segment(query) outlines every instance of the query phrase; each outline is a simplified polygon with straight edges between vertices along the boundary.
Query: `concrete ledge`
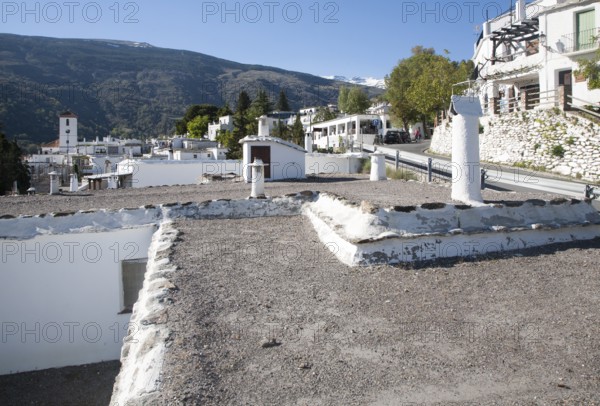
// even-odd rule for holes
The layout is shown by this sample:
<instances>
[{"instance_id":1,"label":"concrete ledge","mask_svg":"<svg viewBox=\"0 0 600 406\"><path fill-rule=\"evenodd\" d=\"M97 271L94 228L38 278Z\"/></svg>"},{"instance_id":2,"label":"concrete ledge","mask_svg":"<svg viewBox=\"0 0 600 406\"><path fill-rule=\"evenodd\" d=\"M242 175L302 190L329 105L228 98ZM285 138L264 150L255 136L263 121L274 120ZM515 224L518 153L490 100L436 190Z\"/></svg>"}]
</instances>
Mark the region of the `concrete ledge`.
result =
<instances>
[{"instance_id":1,"label":"concrete ledge","mask_svg":"<svg viewBox=\"0 0 600 406\"><path fill-rule=\"evenodd\" d=\"M398 206L387 209L372 207L366 212L363 205L359 206L333 195L323 194L315 201L306 204L304 211L313 224L323 242L334 242L338 248L336 255L340 261L350 266L406 262L465 256L481 255L493 252L510 251L561 242L590 239L600 236L600 214L587 202L563 199L550 201L532 200L517 204L490 204L478 207L438 203L431 203L419 206Z\"/></svg>"},{"instance_id":2,"label":"concrete ledge","mask_svg":"<svg viewBox=\"0 0 600 406\"><path fill-rule=\"evenodd\" d=\"M153 236L148 252L148 263L143 286L138 299L133 308L128 334L125 338L121 353L121 370L115 381L111 403L117 405L147 404L152 401L153 394L157 393L160 387L160 374L165 351L169 344L170 331L164 326L168 320L168 304L163 300L170 290L177 289L168 279L168 273L175 271L165 252L169 252L178 235L171 222L165 221Z\"/></svg>"}]
</instances>

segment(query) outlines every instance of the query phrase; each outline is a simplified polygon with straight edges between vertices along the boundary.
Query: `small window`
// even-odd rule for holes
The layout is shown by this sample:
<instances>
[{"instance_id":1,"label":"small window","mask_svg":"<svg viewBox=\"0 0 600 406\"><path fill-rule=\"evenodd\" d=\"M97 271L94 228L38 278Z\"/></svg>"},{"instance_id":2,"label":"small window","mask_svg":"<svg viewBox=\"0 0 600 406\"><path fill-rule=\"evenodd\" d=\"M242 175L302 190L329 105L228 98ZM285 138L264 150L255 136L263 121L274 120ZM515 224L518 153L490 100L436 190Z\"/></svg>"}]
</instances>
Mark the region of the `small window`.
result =
<instances>
[{"instance_id":1,"label":"small window","mask_svg":"<svg viewBox=\"0 0 600 406\"><path fill-rule=\"evenodd\" d=\"M67 118L66 121L66 126L69 126L70 124L70 119Z\"/></svg>"},{"instance_id":2,"label":"small window","mask_svg":"<svg viewBox=\"0 0 600 406\"><path fill-rule=\"evenodd\" d=\"M147 259L137 259L135 260L127 260L121 262L122 282L122 309L121 313L131 313L134 305L138 298L139 292L142 288L147 264Z\"/></svg>"},{"instance_id":3,"label":"small window","mask_svg":"<svg viewBox=\"0 0 600 406\"><path fill-rule=\"evenodd\" d=\"M197 159L197 154L193 154L193 158L196 159Z\"/></svg>"}]
</instances>

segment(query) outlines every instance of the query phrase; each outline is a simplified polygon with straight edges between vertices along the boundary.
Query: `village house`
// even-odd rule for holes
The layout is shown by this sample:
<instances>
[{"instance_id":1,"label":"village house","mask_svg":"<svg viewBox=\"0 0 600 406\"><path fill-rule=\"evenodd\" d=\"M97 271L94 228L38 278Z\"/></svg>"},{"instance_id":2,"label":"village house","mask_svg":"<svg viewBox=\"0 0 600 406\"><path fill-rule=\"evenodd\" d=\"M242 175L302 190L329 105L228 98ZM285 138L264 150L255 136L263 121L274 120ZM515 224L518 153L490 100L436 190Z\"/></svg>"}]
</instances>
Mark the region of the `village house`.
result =
<instances>
[{"instance_id":1,"label":"village house","mask_svg":"<svg viewBox=\"0 0 600 406\"><path fill-rule=\"evenodd\" d=\"M378 137L384 135L384 130L392 129L392 125L389 113L389 106L386 104L377 104L368 109L367 114L361 114L347 115L331 120L311 125L308 130L308 133L312 134L314 143L318 149L335 149L344 148L348 149L361 148L365 144L376 145Z\"/></svg>"},{"instance_id":2,"label":"village house","mask_svg":"<svg viewBox=\"0 0 600 406\"><path fill-rule=\"evenodd\" d=\"M209 124L208 129L208 137L210 141L215 141L218 134L222 131L233 131L233 117L234 116L230 115L219 117L219 121L214 123Z\"/></svg>"},{"instance_id":3,"label":"village house","mask_svg":"<svg viewBox=\"0 0 600 406\"><path fill-rule=\"evenodd\" d=\"M481 35L475 45L473 61L476 67L473 78L479 90L484 113L492 115L536 108L559 107L566 110L574 108L581 109L585 106L597 106L600 99L600 90L589 90L585 77L576 74L579 59L590 59L597 52L599 45L598 37L599 31L597 22L600 18L600 2L585 0L537 0L527 4L525 0L518 0L515 9L485 22Z\"/></svg>"}]
</instances>

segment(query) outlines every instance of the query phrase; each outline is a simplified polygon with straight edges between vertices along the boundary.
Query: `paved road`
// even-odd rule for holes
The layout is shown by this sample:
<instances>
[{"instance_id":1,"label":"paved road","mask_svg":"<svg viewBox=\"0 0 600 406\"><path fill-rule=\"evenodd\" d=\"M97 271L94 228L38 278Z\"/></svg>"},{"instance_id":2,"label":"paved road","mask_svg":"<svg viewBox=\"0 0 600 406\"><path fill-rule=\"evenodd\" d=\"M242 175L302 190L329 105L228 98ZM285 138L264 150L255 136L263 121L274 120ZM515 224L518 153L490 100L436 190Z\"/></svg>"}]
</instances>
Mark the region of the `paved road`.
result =
<instances>
[{"instance_id":1,"label":"paved road","mask_svg":"<svg viewBox=\"0 0 600 406\"><path fill-rule=\"evenodd\" d=\"M521 191L528 191L533 190L565 195L574 198L583 198L584 195L585 183L571 181L550 177L546 174L520 168L502 166L493 164L484 164L482 167L487 170L488 176L487 183L494 187L510 190ZM442 170L449 173L451 170L450 159L426 154L422 152L429 148L430 141L424 141L419 143L401 144L379 146L378 150L394 157L396 150L400 151L400 157L402 161L406 161L420 163L426 166L428 158L433 158L433 165L434 169Z\"/></svg>"}]
</instances>

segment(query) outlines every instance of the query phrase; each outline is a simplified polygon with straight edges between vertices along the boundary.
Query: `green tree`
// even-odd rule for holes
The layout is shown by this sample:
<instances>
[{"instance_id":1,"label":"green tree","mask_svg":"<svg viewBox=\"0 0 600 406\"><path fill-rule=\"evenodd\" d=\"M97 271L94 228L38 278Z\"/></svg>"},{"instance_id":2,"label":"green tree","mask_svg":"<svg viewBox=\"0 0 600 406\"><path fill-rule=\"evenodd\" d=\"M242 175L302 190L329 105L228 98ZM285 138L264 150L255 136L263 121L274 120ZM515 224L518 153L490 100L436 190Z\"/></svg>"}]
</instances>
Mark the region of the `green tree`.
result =
<instances>
[{"instance_id":1,"label":"green tree","mask_svg":"<svg viewBox=\"0 0 600 406\"><path fill-rule=\"evenodd\" d=\"M588 82L587 86L589 90L600 89L600 48L591 59L581 59L577 60L579 67L574 73L578 76L583 76ZM596 42L597 38L594 39Z\"/></svg>"},{"instance_id":2,"label":"green tree","mask_svg":"<svg viewBox=\"0 0 600 406\"><path fill-rule=\"evenodd\" d=\"M196 116L196 117L187 123L187 132L191 138L202 138L208 131L208 127L210 123L210 118L206 115Z\"/></svg>"},{"instance_id":3,"label":"green tree","mask_svg":"<svg viewBox=\"0 0 600 406\"><path fill-rule=\"evenodd\" d=\"M313 124L319 123L331 120L337 118L337 115L328 108L326 107L319 107L315 115L313 116L312 123Z\"/></svg>"},{"instance_id":4,"label":"green tree","mask_svg":"<svg viewBox=\"0 0 600 406\"><path fill-rule=\"evenodd\" d=\"M226 102L224 106L223 106L218 110L217 117L222 117L224 116L233 115L233 111L232 111L228 102Z\"/></svg>"},{"instance_id":5,"label":"green tree","mask_svg":"<svg viewBox=\"0 0 600 406\"><path fill-rule=\"evenodd\" d=\"M19 193L25 194L30 185L30 176L29 167L22 160L22 152L16 141L9 141L0 130L0 195L12 190L14 181L17 181Z\"/></svg>"},{"instance_id":6,"label":"green tree","mask_svg":"<svg viewBox=\"0 0 600 406\"><path fill-rule=\"evenodd\" d=\"M251 104L251 100L246 91L241 91L239 95L236 110L233 116L233 132L226 132L218 135L217 139L223 146L229 149L227 156L228 159L242 159L242 148L239 141L248 135L247 129L249 122L248 114Z\"/></svg>"},{"instance_id":7,"label":"green tree","mask_svg":"<svg viewBox=\"0 0 600 406\"><path fill-rule=\"evenodd\" d=\"M406 129L409 122L420 120L426 124L440 110L447 108L452 92L452 85L459 82L465 81L472 70L472 65L471 61L454 62L445 56L437 55L433 49L415 46L411 57L400 61L392 72L390 76L386 77L386 98L391 104L392 119L403 124Z\"/></svg>"},{"instance_id":8,"label":"green tree","mask_svg":"<svg viewBox=\"0 0 600 406\"><path fill-rule=\"evenodd\" d=\"M199 105L193 105L188 108L182 119L178 120L175 125L177 134L182 135L186 133L188 127L188 123L198 116L208 116L210 123L218 119L220 110L217 106L210 104L201 104Z\"/></svg>"},{"instance_id":9,"label":"green tree","mask_svg":"<svg viewBox=\"0 0 600 406\"><path fill-rule=\"evenodd\" d=\"M272 104L270 100L266 91L262 89L258 91L257 96L252 102L250 106L248 115L249 117L249 121L247 129L249 134L258 134L258 122L256 119L261 116L269 113L272 109Z\"/></svg>"},{"instance_id":10,"label":"green tree","mask_svg":"<svg viewBox=\"0 0 600 406\"><path fill-rule=\"evenodd\" d=\"M277 111L291 111L291 109L285 92L282 88L280 91L278 100L276 105L275 108Z\"/></svg>"},{"instance_id":11,"label":"green tree","mask_svg":"<svg viewBox=\"0 0 600 406\"><path fill-rule=\"evenodd\" d=\"M348 114L364 114L367 109L372 105L367 94L362 89L357 86L355 86L348 91L346 103L346 107L344 111Z\"/></svg>"},{"instance_id":12,"label":"green tree","mask_svg":"<svg viewBox=\"0 0 600 406\"><path fill-rule=\"evenodd\" d=\"M291 141L300 146L304 146L304 141L305 133L303 123L302 125L300 114L297 114L294 123L291 128Z\"/></svg>"},{"instance_id":13,"label":"green tree","mask_svg":"<svg viewBox=\"0 0 600 406\"><path fill-rule=\"evenodd\" d=\"M407 91L411 85L411 79L414 75L411 71L412 66L407 62L401 62L394 69L390 75L385 77L386 87L385 99L391 104L390 114L393 122L397 125L407 130L410 123L415 121L419 118L419 113L409 100L407 96Z\"/></svg>"},{"instance_id":14,"label":"green tree","mask_svg":"<svg viewBox=\"0 0 600 406\"><path fill-rule=\"evenodd\" d=\"M291 141L291 135L290 126L286 125L281 119L277 121L273 127L272 132L273 136L278 137L287 141Z\"/></svg>"},{"instance_id":15,"label":"green tree","mask_svg":"<svg viewBox=\"0 0 600 406\"><path fill-rule=\"evenodd\" d=\"M239 142L232 131L220 131L216 137L216 141L226 148L229 148L229 152L227 154L227 159L241 159L241 148L238 152L236 149L232 155L231 151L233 146L235 150L236 141Z\"/></svg>"},{"instance_id":16,"label":"green tree","mask_svg":"<svg viewBox=\"0 0 600 406\"><path fill-rule=\"evenodd\" d=\"M349 90L347 86L341 86L339 90L338 99L338 105L339 111L346 113L347 111L347 106Z\"/></svg>"}]
</instances>

